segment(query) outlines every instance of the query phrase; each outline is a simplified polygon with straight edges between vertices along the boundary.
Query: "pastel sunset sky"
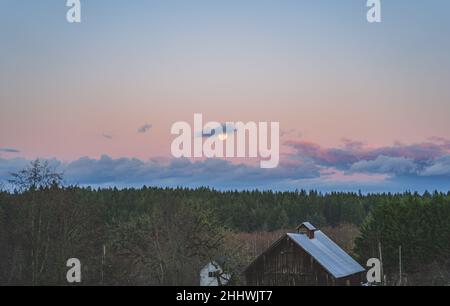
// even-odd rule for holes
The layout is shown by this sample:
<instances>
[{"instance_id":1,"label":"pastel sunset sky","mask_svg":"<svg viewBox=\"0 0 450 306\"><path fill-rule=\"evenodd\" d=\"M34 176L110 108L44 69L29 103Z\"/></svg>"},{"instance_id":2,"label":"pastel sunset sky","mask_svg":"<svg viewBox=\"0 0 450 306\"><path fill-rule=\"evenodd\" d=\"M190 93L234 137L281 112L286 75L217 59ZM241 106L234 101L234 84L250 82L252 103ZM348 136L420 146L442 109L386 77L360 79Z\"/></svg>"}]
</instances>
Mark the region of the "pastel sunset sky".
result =
<instances>
[{"instance_id":1,"label":"pastel sunset sky","mask_svg":"<svg viewBox=\"0 0 450 306\"><path fill-rule=\"evenodd\" d=\"M374 192L435 189L448 191L450 186L450 2L446 0L382 0L382 23L370 25L366 19L366 0L131 0L82 0L82 24L69 24L66 20L66 0L0 0L0 181L7 179L8 173L21 168L31 159L45 158L63 172L69 184L101 186L208 186L221 189L261 188L282 190L307 189ZM173 160L169 148L174 137L169 129L175 121L192 122L194 113L202 113L206 120L222 122L231 121L278 121L282 130L280 167L267 170L229 160Z\"/></svg>"}]
</instances>

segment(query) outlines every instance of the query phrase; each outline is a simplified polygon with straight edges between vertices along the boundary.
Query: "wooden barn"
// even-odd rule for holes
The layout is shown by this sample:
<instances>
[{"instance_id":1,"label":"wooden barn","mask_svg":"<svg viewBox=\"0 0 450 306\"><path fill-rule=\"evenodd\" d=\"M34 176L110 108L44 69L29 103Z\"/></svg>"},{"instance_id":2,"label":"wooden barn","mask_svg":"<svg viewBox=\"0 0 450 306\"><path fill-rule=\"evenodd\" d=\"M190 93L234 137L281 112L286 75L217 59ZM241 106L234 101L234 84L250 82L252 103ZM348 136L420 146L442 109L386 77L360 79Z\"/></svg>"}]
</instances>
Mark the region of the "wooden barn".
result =
<instances>
[{"instance_id":1,"label":"wooden barn","mask_svg":"<svg viewBox=\"0 0 450 306\"><path fill-rule=\"evenodd\" d=\"M365 269L321 231L317 229L309 222L305 222L298 227L296 233L288 233L282 237L271 246L251 263L244 272L245 274L247 285L254 286L360 286L363 280L363 273Z\"/></svg>"}]
</instances>

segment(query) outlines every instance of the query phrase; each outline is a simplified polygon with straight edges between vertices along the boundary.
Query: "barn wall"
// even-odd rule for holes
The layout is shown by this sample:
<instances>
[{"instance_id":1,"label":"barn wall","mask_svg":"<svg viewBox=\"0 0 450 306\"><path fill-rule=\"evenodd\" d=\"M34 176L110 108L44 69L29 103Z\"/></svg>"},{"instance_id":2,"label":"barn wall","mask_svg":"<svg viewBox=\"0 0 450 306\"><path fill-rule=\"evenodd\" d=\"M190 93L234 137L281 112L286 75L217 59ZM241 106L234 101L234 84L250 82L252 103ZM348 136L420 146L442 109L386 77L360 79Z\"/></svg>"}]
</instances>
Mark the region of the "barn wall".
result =
<instances>
[{"instance_id":1,"label":"barn wall","mask_svg":"<svg viewBox=\"0 0 450 306\"><path fill-rule=\"evenodd\" d=\"M360 285L360 275L356 275L341 279L336 279L330 274L312 257L286 236L284 239L280 240L278 244L274 246L260 257L246 272L246 276L247 284L253 286L331 286Z\"/></svg>"}]
</instances>

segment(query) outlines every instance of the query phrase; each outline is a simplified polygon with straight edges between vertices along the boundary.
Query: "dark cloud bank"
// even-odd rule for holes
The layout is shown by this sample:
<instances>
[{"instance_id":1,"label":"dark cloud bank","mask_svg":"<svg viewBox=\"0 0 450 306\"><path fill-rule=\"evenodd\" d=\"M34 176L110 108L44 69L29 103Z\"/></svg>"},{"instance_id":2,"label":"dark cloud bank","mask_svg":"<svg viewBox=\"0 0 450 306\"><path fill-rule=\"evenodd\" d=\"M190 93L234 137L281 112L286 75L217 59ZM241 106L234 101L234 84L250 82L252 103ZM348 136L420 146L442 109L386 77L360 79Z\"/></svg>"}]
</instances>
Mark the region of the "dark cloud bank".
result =
<instances>
[{"instance_id":1,"label":"dark cloud bank","mask_svg":"<svg viewBox=\"0 0 450 306\"><path fill-rule=\"evenodd\" d=\"M311 142L291 141L284 144L292 149L292 153L282 156L280 166L275 169L261 169L257 166L232 163L228 161L213 159L195 162L185 159L152 160L146 161L129 158L114 159L106 155L98 159L84 157L72 162L66 163L53 159L49 163L64 173L66 183L84 186L105 187L113 186L122 187L158 186L165 187L193 187L207 186L219 189L273 189L277 190L314 189L325 191L356 191L360 189L364 192L391 192L435 190L450 191L450 142L440 139L434 139L427 142L410 145L397 144L389 147L375 148L367 148L361 143L345 140L340 148L325 148ZM10 173L24 167L28 161L22 158L10 159L0 159L0 180L5 180ZM382 177L375 180L342 180L333 178L336 173L347 178L357 174Z\"/></svg>"}]
</instances>

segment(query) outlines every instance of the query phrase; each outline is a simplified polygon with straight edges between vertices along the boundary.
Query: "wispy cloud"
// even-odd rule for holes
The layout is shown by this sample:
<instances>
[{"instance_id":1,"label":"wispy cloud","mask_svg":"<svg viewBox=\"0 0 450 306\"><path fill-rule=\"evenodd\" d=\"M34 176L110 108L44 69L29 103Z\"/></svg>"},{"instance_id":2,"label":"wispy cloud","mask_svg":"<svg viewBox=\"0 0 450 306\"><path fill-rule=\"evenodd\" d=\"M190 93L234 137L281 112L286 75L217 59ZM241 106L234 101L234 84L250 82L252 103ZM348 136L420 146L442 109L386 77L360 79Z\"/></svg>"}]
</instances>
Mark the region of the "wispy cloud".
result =
<instances>
[{"instance_id":1,"label":"wispy cloud","mask_svg":"<svg viewBox=\"0 0 450 306\"><path fill-rule=\"evenodd\" d=\"M223 123L219 125L203 131L196 136L201 137L207 138L214 137L222 134L226 134L229 135L235 133L237 130L235 126L229 123Z\"/></svg>"},{"instance_id":2,"label":"wispy cloud","mask_svg":"<svg viewBox=\"0 0 450 306\"><path fill-rule=\"evenodd\" d=\"M280 137L300 138L304 137L302 132L295 129L290 129L286 130L282 129L280 132Z\"/></svg>"},{"instance_id":3,"label":"wispy cloud","mask_svg":"<svg viewBox=\"0 0 450 306\"><path fill-rule=\"evenodd\" d=\"M102 137L106 139L111 140L113 139L113 136L109 134L104 133L103 132Z\"/></svg>"},{"instance_id":4,"label":"wispy cloud","mask_svg":"<svg viewBox=\"0 0 450 306\"><path fill-rule=\"evenodd\" d=\"M9 153L20 153L21 151L17 149L11 148L0 148L0 152Z\"/></svg>"},{"instance_id":5,"label":"wispy cloud","mask_svg":"<svg viewBox=\"0 0 450 306\"><path fill-rule=\"evenodd\" d=\"M145 124L139 128L137 132L140 133L145 133L149 131L152 127L152 124L147 124L147 123Z\"/></svg>"},{"instance_id":6,"label":"wispy cloud","mask_svg":"<svg viewBox=\"0 0 450 306\"><path fill-rule=\"evenodd\" d=\"M350 167L350 171L358 173L381 174L385 174L408 175L413 174L417 172L418 166L414 160L403 157L390 157L382 155L373 160L363 160L355 163Z\"/></svg>"}]
</instances>

